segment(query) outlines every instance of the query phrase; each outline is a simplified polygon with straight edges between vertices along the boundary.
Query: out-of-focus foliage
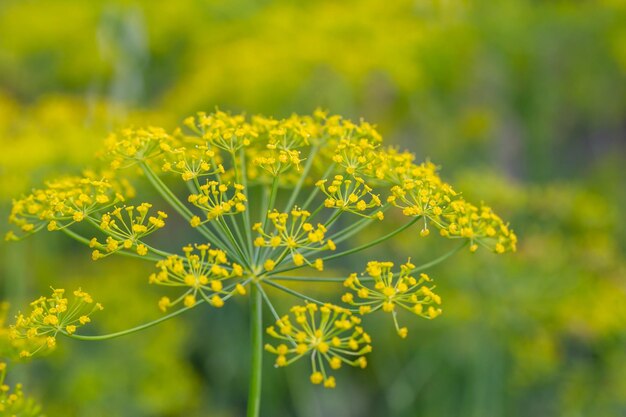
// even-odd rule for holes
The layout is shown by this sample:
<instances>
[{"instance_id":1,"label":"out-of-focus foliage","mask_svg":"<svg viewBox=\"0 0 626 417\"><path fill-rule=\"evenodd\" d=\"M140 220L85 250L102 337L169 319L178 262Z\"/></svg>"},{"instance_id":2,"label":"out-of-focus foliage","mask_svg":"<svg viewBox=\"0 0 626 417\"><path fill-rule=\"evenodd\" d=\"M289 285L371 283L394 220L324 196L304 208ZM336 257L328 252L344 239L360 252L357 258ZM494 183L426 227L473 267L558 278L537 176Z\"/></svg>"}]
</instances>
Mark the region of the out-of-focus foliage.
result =
<instances>
[{"instance_id":1,"label":"out-of-focus foliage","mask_svg":"<svg viewBox=\"0 0 626 417\"><path fill-rule=\"evenodd\" d=\"M625 223L619 217L626 200L623 174L626 109L626 5L618 0L539 2L529 0L432 2L428 1L238 1L225 2L71 1L7 0L0 3L0 216L5 220L9 202L54 171L75 172L89 160L108 130L128 122L174 126L184 115L214 107L282 115L324 106L336 112L377 122L384 135L443 164L463 190L486 198L520 234L519 253L502 259L464 253L454 265L434 270L444 302L444 315L436 321L416 324L406 342L387 337L372 355L367 376L356 374L332 392L319 392L295 376L304 371L296 367L283 376L266 364L263 415L518 416L623 415L626 411L626 311ZM43 405L48 416L240 415L245 397L247 322L236 304L213 316L197 315L124 339L98 344L71 341L42 361L11 365L11 371ZM49 236L9 246L0 243L0 294L17 306L54 284L97 291L107 309L101 331L114 331L157 314L142 266L108 260L93 266L80 249ZM416 263L448 249L439 243L416 255L411 235L402 245L387 248L399 263L410 254ZM362 260L349 260L356 271Z\"/></svg>"},{"instance_id":2,"label":"out-of-focus foliage","mask_svg":"<svg viewBox=\"0 0 626 417\"><path fill-rule=\"evenodd\" d=\"M22 389L22 385L18 383L13 388L6 383L7 364L4 362L0 362L0 415L6 416L41 417L41 407L31 398L25 397Z\"/></svg>"},{"instance_id":3,"label":"out-of-focus foliage","mask_svg":"<svg viewBox=\"0 0 626 417\"><path fill-rule=\"evenodd\" d=\"M398 361L413 358L401 376L395 375L382 363L379 368L382 380L395 386L387 395L391 407L396 402L398 415L413 415L418 408L420 415L572 415L619 415L626 408L621 371L626 364L624 323L626 319L624 303L626 263L615 232L619 218L618 204L595 191L563 182L540 187L509 182L497 175L481 172L462 174L459 181L474 185L473 189L493 198L515 223L526 225L516 257L500 260L464 256L452 267L439 268L437 275L446 274L446 282L440 282L440 291L446 303L446 317L441 326L420 325L419 331L424 342L421 351L403 353ZM461 396L455 404L435 401L450 393Z\"/></svg>"},{"instance_id":4,"label":"out-of-focus foliage","mask_svg":"<svg viewBox=\"0 0 626 417\"><path fill-rule=\"evenodd\" d=\"M560 156L558 167L563 174L576 173L574 167L603 152L619 138L626 100L624 81L626 70L626 9L622 2L539 2L511 0L496 3L479 1L415 2L405 0L389 3L371 1L323 2L208 2L184 1L173 4L146 2L75 2L8 1L0 12L0 84L14 96L29 101L42 94L60 91L109 98L111 108L142 104L182 115L219 106L280 115L323 105L338 113L365 116L409 140L418 137L420 150L449 167L450 162L482 162L496 157L502 165L534 179L545 179L557 174L551 163ZM33 22L26 31L20 22ZM588 149L583 158L575 149Z\"/></svg>"}]
</instances>

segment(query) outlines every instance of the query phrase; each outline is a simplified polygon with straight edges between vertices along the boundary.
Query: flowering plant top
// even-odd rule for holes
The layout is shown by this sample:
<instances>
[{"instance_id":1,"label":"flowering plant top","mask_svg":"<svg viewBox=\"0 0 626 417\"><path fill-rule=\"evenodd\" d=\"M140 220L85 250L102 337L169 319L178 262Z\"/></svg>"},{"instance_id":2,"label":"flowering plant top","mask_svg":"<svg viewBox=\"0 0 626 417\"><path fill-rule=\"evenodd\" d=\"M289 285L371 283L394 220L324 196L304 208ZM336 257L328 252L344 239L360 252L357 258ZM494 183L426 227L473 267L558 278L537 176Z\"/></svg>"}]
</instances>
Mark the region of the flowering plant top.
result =
<instances>
[{"instance_id":1,"label":"flowering plant top","mask_svg":"<svg viewBox=\"0 0 626 417\"><path fill-rule=\"evenodd\" d=\"M144 259L155 264L156 271L149 276L148 283L164 287L164 294L157 304L166 315L155 321L109 335L89 336L75 332L97 308L77 316L92 300L79 290L77 310L65 313L68 303L61 290L55 290L52 298L35 302L30 316L19 315L13 337L33 341L23 356L54 346L58 334L80 339L97 340L128 334L158 323L204 303L219 309L232 297L250 295L255 367L260 363L262 301L266 303L276 323L266 331L278 344L267 343L266 350L276 355L276 366L285 366L307 355L312 363L311 382L331 388L337 383L330 373L344 364L365 367L372 340L360 321L362 316L379 312L391 315L398 336L407 337L408 329L399 325L399 313L430 319L441 315L441 299L425 269L443 261L464 246L473 252L481 248L499 254L515 250L517 238L508 225L485 204L473 205L441 178L432 162L416 163L414 154L384 144L381 135L367 122L356 123L319 110L308 116L293 116L280 120L259 116L248 118L223 112L200 113L184 120L184 126L170 133L160 128L131 128L109 135L101 152L107 167L47 182L45 186L15 201L9 218L15 229L7 234L7 240L17 240L41 230L60 231L90 247L94 261L115 254ZM396 272L392 261L369 260L363 271L330 278L324 271L328 262L383 243L404 231L426 238L434 229L444 238L462 242L448 254L418 267L407 261ZM173 215L182 217L188 225L188 243L178 254L154 246L148 236L164 232ZM341 282L347 290L335 304L313 298L288 286L288 281L302 281L312 284ZM137 192L129 183L138 169L168 205L169 209L153 210L155 202L135 201ZM265 290L270 286L301 299L288 316L278 314ZM357 246L353 237L373 223L384 223L386 234ZM257 395L260 384L251 384L251 395Z\"/></svg>"}]
</instances>

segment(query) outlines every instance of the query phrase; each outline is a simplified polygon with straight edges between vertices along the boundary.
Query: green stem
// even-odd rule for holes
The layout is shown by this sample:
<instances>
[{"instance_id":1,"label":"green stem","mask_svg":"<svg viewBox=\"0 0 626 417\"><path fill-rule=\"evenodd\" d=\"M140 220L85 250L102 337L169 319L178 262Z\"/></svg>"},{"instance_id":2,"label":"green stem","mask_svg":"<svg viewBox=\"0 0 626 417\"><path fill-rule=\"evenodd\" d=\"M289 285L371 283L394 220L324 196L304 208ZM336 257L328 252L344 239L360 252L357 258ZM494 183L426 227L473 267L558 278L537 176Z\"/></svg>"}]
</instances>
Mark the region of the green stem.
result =
<instances>
[{"instance_id":1,"label":"green stem","mask_svg":"<svg viewBox=\"0 0 626 417\"><path fill-rule=\"evenodd\" d=\"M320 190L319 187L315 186L314 187L309 196L301 208L306 209L313 200ZM328 167L328 168L322 176L322 179L327 179L327 178L333 170L335 166L335 162Z\"/></svg>"},{"instance_id":2,"label":"green stem","mask_svg":"<svg viewBox=\"0 0 626 417\"><path fill-rule=\"evenodd\" d=\"M257 287L267 305L275 319L275 320L279 320L280 318L271 301L261 286L258 282L254 284L257 286Z\"/></svg>"},{"instance_id":3,"label":"green stem","mask_svg":"<svg viewBox=\"0 0 626 417\"><path fill-rule=\"evenodd\" d=\"M344 282L348 276L340 277L311 277L293 276L269 275L264 282L269 282L269 280L276 281L295 281L300 282L331 283ZM469 244L468 240L452 250L433 260L415 267L410 272L410 274L423 271L439 264L451 257ZM371 281L375 280L371 277L358 277L361 282Z\"/></svg>"},{"instance_id":4,"label":"green stem","mask_svg":"<svg viewBox=\"0 0 626 417\"><path fill-rule=\"evenodd\" d=\"M268 204L264 211L264 215L263 226L264 230L267 226L268 218L268 216L275 203L278 189L278 178L276 175L273 179Z\"/></svg>"},{"instance_id":5,"label":"green stem","mask_svg":"<svg viewBox=\"0 0 626 417\"><path fill-rule=\"evenodd\" d=\"M235 259L239 260L242 264L244 266L251 270L250 265L241 247L236 238L235 238L222 216L216 219L217 224L227 237L230 241L236 252L236 254L231 255ZM241 242L242 244L245 242Z\"/></svg>"},{"instance_id":6,"label":"green stem","mask_svg":"<svg viewBox=\"0 0 626 417\"><path fill-rule=\"evenodd\" d=\"M251 371L249 381L249 387L247 413L247 417L259 417L260 413L261 387L262 383L262 356L263 352L262 337L263 332L262 319L262 295L255 285L250 285L250 310L251 344Z\"/></svg>"},{"instance_id":7,"label":"green stem","mask_svg":"<svg viewBox=\"0 0 626 417\"><path fill-rule=\"evenodd\" d=\"M443 255L429 262L423 264L416 267L410 271L411 275L413 273L420 272L428 268L430 268L441 263L468 245L470 241L465 241L465 242Z\"/></svg>"},{"instance_id":8,"label":"green stem","mask_svg":"<svg viewBox=\"0 0 626 417\"><path fill-rule=\"evenodd\" d=\"M181 202L175 194L171 191L146 162L142 162L140 165L144 173L152 185L167 202L189 223L194 215L185 204ZM211 243L219 247L224 243L207 228L203 226L200 226L195 229L205 237Z\"/></svg>"},{"instance_id":9,"label":"green stem","mask_svg":"<svg viewBox=\"0 0 626 417\"><path fill-rule=\"evenodd\" d=\"M277 195L278 189L278 178L276 175L273 179L268 203L264 210L262 226L263 230L266 230L271 209L274 207ZM272 249L264 247L258 247L255 255L254 264L257 265L260 263L262 264L267 258Z\"/></svg>"},{"instance_id":10,"label":"green stem","mask_svg":"<svg viewBox=\"0 0 626 417\"><path fill-rule=\"evenodd\" d=\"M125 250L120 250L114 253L116 254L141 259L146 261L157 262L164 258L159 258L146 255L140 255L133 252L123 251ZM86 245L89 246L90 240L66 228L60 230L77 241Z\"/></svg>"},{"instance_id":11,"label":"green stem","mask_svg":"<svg viewBox=\"0 0 626 417\"><path fill-rule=\"evenodd\" d=\"M335 259L341 257L364 250L370 247L375 246L383 242L400 233L411 226L419 220L422 216L418 216L411 221L407 223L399 228L379 238L367 243L346 251L328 256L322 259L325 261Z\"/></svg>"},{"instance_id":12,"label":"green stem","mask_svg":"<svg viewBox=\"0 0 626 417\"><path fill-rule=\"evenodd\" d=\"M326 221L324 225L327 228L325 229L330 229L330 228L344 212L345 211L340 210L336 210L330 218Z\"/></svg>"},{"instance_id":13,"label":"green stem","mask_svg":"<svg viewBox=\"0 0 626 417\"><path fill-rule=\"evenodd\" d=\"M243 236L239 227L238 221L236 216L224 216L229 218L228 219L224 218L225 225L229 220L232 225L235 231L239 244L237 246L241 248L242 252L244 252L242 255L246 260L252 257L252 254L248 252L249 246L247 240L243 238ZM246 198L246 203L248 203L247 195L247 191L238 168L236 153L233 149L230 153L232 161L232 164L235 175L235 182L245 186L243 191ZM245 218L245 214L242 214L242 218L246 219ZM245 211L249 211L249 207L247 207ZM245 219L244 221L244 228L245 226Z\"/></svg>"},{"instance_id":14,"label":"green stem","mask_svg":"<svg viewBox=\"0 0 626 417\"><path fill-rule=\"evenodd\" d=\"M324 305L324 302L321 301L311 297L307 296L289 288L272 281L268 280L264 280L264 282L282 291L292 295L299 298L315 303L320 305Z\"/></svg>"},{"instance_id":15,"label":"green stem","mask_svg":"<svg viewBox=\"0 0 626 417\"><path fill-rule=\"evenodd\" d=\"M330 283L344 282L348 277L319 277L321 278L313 277L309 277L287 276L269 276L265 281L269 280L276 281L295 281L299 282ZM360 277L359 279L361 282L366 281L372 281L371 277Z\"/></svg>"},{"instance_id":16,"label":"green stem","mask_svg":"<svg viewBox=\"0 0 626 417\"><path fill-rule=\"evenodd\" d=\"M311 150L303 171L298 182L295 187L285 208L284 212L288 212L292 209L309 172L311 168L318 149L318 145L314 145Z\"/></svg>"},{"instance_id":17,"label":"green stem","mask_svg":"<svg viewBox=\"0 0 626 417\"><path fill-rule=\"evenodd\" d=\"M379 244L387 240L403 231L418 221L422 216L417 216L412 220L399 228L379 238L372 241L349 250L344 251L336 254L321 258L324 262L330 260L336 259L345 256L358 252ZM301 268L308 265L305 264L301 266L293 266L280 269L272 271L272 275Z\"/></svg>"},{"instance_id":18,"label":"green stem","mask_svg":"<svg viewBox=\"0 0 626 417\"><path fill-rule=\"evenodd\" d=\"M349 226L343 230L330 237L335 243L339 243L351 237L359 232L363 229L370 225L373 221L380 221L373 218L364 218ZM389 206L387 203L380 208L380 211L385 212Z\"/></svg>"},{"instance_id":19,"label":"green stem","mask_svg":"<svg viewBox=\"0 0 626 417\"><path fill-rule=\"evenodd\" d=\"M251 230L250 209L250 205L248 185L246 168L246 164L244 151L243 147L240 151L241 175L241 182L244 187L244 194L246 198L246 209L243 218L244 222L244 226L250 259L252 261L254 250L252 243Z\"/></svg>"},{"instance_id":20,"label":"green stem","mask_svg":"<svg viewBox=\"0 0 626 417\"><path fill-rule=\"evenodd\" d=\"M155 188L161 195L182 217L188 221L190 221L193 216L193 214L163 182L147 163L143 162L140 165L145 175Z\"/></svg>"},{"instance_id":21,"label":"green stem","mask_svg":"<svg viewBox=\"0 0 626 417\"><path fill-rule=\"evenodd\" d=\"M181 309L160 318L144 324L128 329L110 334L89 336L87 335L69 334L62 330L61 333L68 337L79 340L94 341L106 340L115 338L136 332L151 327L183 313L194 307L186 307ZM197 300L196 305L204 302L204 300Z\"/></svg>"}]
</instances>

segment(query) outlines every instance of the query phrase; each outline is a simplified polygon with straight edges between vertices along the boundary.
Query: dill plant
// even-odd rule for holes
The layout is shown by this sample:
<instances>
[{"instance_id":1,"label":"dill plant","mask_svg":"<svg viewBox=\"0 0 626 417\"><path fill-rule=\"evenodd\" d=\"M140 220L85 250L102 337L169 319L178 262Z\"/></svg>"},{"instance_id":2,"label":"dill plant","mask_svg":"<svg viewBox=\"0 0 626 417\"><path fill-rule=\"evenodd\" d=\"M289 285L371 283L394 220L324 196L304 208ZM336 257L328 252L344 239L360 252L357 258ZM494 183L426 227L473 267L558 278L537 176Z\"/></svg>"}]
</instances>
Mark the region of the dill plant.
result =
<instances>
[{"instance_id":1,"label":"dill plant","mask_svg":"<svg viewBox=\"0 0 626 417\"><path fill-rule=\"evenodd\" d=\"M4 362L0 362L0 415L5 416L36 417L42 417L41 406L36 403L34 399L25 396L21 384L17 383L13 389L5 382L7 371L7 364Z\"/></svg>"},{"instance_id":2,"label":"dill plant","mask_svg":"<svg viewBox=\"0 0 626 417\"><path fill-rule=\"evenodd\" d=\"M147 278L150 284L164 287L164 296L154 302L164 315L154 321L111 334L89 336L79 331L102 306L80 289L67 294L62 288L31 303L31 313L18 315L10 336L21 343L24 358L53 347L59 335L82 340L106 340L139 331L203 305L220 309L231 297L246 296L250 298L251 358L248 416L259 416L263 349L274 355L277 368L305 358L311 362L310 382L332 389L336 384L334 372L345 365L365 368L373 340L363 327L362 317L374 313L388 314L400 338L407 338L408 330L399 323L401 315L433 319L441 314L441 300L425 270L444 261L465 246L472 252L481 248L498 253L516 250L516 235L488 206L471 204L440 178L432 162L416 163L413 153L384 145L378 132L367 122L355 123L319 110L310 116L294 116L281 120L258 116L250 118L223 112L201 113L186 119L182 128L169 133L159 128L125 129L108 137L102 152L107 167L49 181L44 187L14 201L9 221L17 227L6 235L8 240L17 240L43 229L64 233L91 248L94 261L116 254L133 257L154 263L155 271ZM443 237L460 241L453 250L417 267L410 260L397 267L389 260L370 260L361 271L333 277L325 273L327 263L384 243L404 231L426 237L433 228ZM165 233L172 215L179 216L189 225L189 242L178 254L152 246L148 237L154 233ZM151 202L139 201L130 183L137 169L168 204L170 211L155 211ZM311 285L335 285L345 291L338 301L319 300L289 286L291 280ZM385 234L355 247L353 237L373 223L391 223ZM287 313L276 311L266 289L274 288L294 297L296 303ZM274 324L266 328L268 339L264 345L263 303ZM177 178L184 187L168 187L165 177ZM397 229L388 215L406 219ZM85 224L94 231L87 235Z\"/></svg>"}]
</instances>

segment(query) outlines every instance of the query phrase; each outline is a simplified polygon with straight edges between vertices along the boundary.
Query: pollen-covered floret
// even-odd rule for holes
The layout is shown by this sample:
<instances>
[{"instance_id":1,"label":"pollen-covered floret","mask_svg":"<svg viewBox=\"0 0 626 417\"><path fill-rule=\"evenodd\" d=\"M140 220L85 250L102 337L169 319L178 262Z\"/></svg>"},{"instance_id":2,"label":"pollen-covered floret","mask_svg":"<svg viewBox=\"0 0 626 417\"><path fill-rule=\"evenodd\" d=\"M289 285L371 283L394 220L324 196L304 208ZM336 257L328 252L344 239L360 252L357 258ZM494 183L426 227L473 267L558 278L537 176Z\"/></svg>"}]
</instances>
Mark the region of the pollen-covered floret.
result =
<instances>
[{"instance_id":1,"label":"pollen-covered floret","mask_svg":"<svg viewBox=\"0 0 626 417\"><path fill-rule=\"evenodd\" d=\"M108 209L118 202L124 201L125 196L132 195L134 191L123 183L108 178L103 174L99 175L87 170L82 177L78 176L63 177L46 183L46 188L33 190L31 194L14 201L9 218L9 222L17 226L20 234L30 234L45 228L50 231L61 230L75 223L86 221L91 215ZM18 238L15 232L9 232L6 239L13 240Z\"/></svg>"},{"instance_id":2,"label":"pollen-covered floret","mask_svg":"<svg viewBox=\"0 0 626 417\"><path fill-rule=\"evenodd\" d=\"M392 185L397 185L401 184L406 180L414 177L416 168L424 165L415 165L415 155L408 151L400 151L392 146L387 148L379 150L375 164L375 169L373 173L375 178L382 180Z\"/></svg>"},{"instance_id":3,"label":"pollen-covered floret","mask_svg":"<svg viewBox=\"0 0 626 417\"><path fill-rule=\"evenodd\" d=\"M156 127L150 127L146 128L134 129L130 128L124 129L117 133L112 133L105 141L105 147L104 152L106 156L110 161L110 164L113 169L119 169L129 167L143 161L146 161L159 155L166 151L170 150L174 143L172 138L164 129Z\"/></svg>"},{"instance_id":4,"label":"pollen-covered floret","mask_svg":"<svg viewBox=\"0 0 626 417\"><path fill-rule=\"evenodd\" d=\"M206 212L206 219L202 220L199 216L194 216L191 221L191 226L196 227L207 222L226 215L231 215L241 213L245 211L247 206L247 199L244 193L244 186L236 183L232 185L228 184L223 184L216 181L207 181L206 184L199 187L199 193L189 195L188 200L192 204Z\"/></svg>"},{"instance_id":5,"label":"pollen-covered floret","mask_svg":"<svg viewBox=\"0 0 626 417\"><path fill-rule=\"evenodd\" d=\"M54 289L50 297L41 297L30 304L32 310L29 315L17 314L15 324L10 326L10 338L15 340L20 339L28 339L32 348L23 350L19 355L23 357L29 357L43 350L55 348L56 342L56 337L59 332L65 334L71 335L80 327L90 322L92 313L103 309L101 303L95 303L90 295L80 289L76 290L68 297L64 289Z\"/></svg>"},{"instance_id":6,"label":"pollen-covered floret","mask_svg":"<svg viewBox=\"0 0 626 417\"><path fill-rule=\"evenodd\" d=\"M408 262L402 265L399 273L391 272L394 264L390 262L370 261L366 266L367 279L360 280L355 272L344 281L344 286L352 290L342 295L342 301L353 306L358 306L360 314L367 314L380 310L392 314L397 333L404 338L408 333L407 327L400 327L397 320L397 306L425 318L432 319L440 315L442 310L438 307L441 303L441 297L433 292L434 286L430 285L431 279L427 274L421 273L417 278L413 276L415 266Z\"/></svg>"},{"instance_id":7,"label":"pollen-covered floret","mask_svg":"<svg viewBox=\"0 0 626 417\"><path fill-rule=\"evenodd\" d=\"M303 252L311 252L336 249L336 245L331 239L327 239L325 235L327 231L326 227L320 223L315 225L307 220L312 216L310 212L296 207L288 213L280 213L274 210L268 214L268 218L272 224L272 229L264 230L261 223L255 224L252 229L261 235L252 242L258 247L266 247L273 251L269 255L278 250L276 261L272 260L272 268L268 269L266 264L266 270L270 270L289 255L296 266L307 264L319 270L323 270L323 262L320 257L312 261L303 256Z\"/></svg>"},{"instance_id":8,"label":"pollen-covered floret","mask_svg":"<svg viewBox=\"0 0 626 417\"><path fill-rule=\"evenodd\" d=\"M451 203L461 197L452 189L448 183L443 182L437 173L435 165L431 163L426 163L419 165L411 165L403 174L403 178L401 183L391 188L391 194L388 198L388 202L401 209L404 215L412 217L421 216L425 219L422 236L428 235L427 226L429 221L436 225L440 226L441 215L452 212Z\"/></svg>"},{"instance_id":9,"label":"pollen-covered floret","mask_svg":"<svg viewBox=\"0 0 626 417\"><path fill-rule=\"evenodd\" d=\"M455 238L468 239L470 243L470 250L474 251L478 249L479 245L483 246L499 254L509 251L516 251L517 236L501 218L493 212L490 207L483 205L477 207L463 200L452 202L452 212L443 216L443 226L440 231L441 235L450 238Z\"/></svg>"},{"instance_id":10,"label":"pollen-covered floret","mask_svg":"<svg viewBox=\"0 0 626 417\"><path fill-rule=\"evenodd\" d=\"M204 177L210 177L225 173L224 166L220 163L216 162L216 151L210 150L205 146L199 145L190 149L184 147L172 148L165 152L166 157L161 167L163 172L171 172L179 174L183 181L189 181Z\"/></svg>"},{"instance_id":11,"label":"pollen-covered floret","mask_svg":"<svg viewBox=\"0 0 626 417\"><path fill-rule=\"evenodd\" d=\"M168 297L162 297L158 304L162 311L181 302L187 307L194 307L199 297L213 306L218 308L223 306L225 301L235 294L246 295L244 269L238 264L229 262L225 251L211 248L209 244L183 246L184 257L176 255L171 256L164 260L157 262L156 266L161 270L150 275L149 283L171 287L180 287L186 290L177 298L171 301Z\"/></svg>"},{"instance_id":12,"label":"pollen-covered floret","mask_svg":"<svg viewBox=\"0 0 626 417\"><path fill-rule=\"evenodd\" d=\"M300 148L310 145L309 140L316 132L316 127L310 117L292 116L288 119L278 120L257 116L253 117L253 124L260 135L258 144L261 145L250 154L252 163L250 171L255 172L259 168L271 177L276 177L292 171L300 172L302 160Z\"/></svg>"},{"instance_id":13,"label":"pollen-covered floret","mask_svg":"<svg viewBox=\"0 0 626 417\"><path fill-rule=\"evenodd\" d=\"M142 256L148 254L148 247L140 240L165 226L165 220L168 217L166 213L159 211L154 215L148 215L152 205L148 203L143 203L137 206L130 206L118 207L111 211L102 215L97 226L107 235L104 242L99 242L97 238L91 239L89 246L93 248L92 259L97 260L119 251L132 249L138 254Z\"/></svg>"},{"instance_id":14,"label":"pollen-covered floret","mask_svg":"<svg viewBox=\"0 0 626 417\"><path fill-rule=\"evenodd\" d=\"M271 118L260 116L255 116L251 119L253 124L260 135L260 139L270 145L269 149L294 149L303 147L310 144L310 140L319 134L319 130L318 126L310 116L305 116L293 115L286 119L278 120Z\"/></svg>"},{"instance_id":15,"label":"pollen-covered floret","mask_svg":"<svg viewBox=\"0 0 626 417\"><path fill-rule=\"evenodd\" d=\"M383 211L374 209L379 208L382 204L378 195L372 193L372 187L368 186L363 178L357 176L346 178L342 175L336 175L329 185L327 180L320 180L315 184L327 197L323 203L326 208L332 208L353 213L365 217L376 218L380 220L384 219Z\"/></svg>"},{"instance_id":16,"label":"pollen-covered floret","mask_svg":"<svg viewBox=\"0 0 626 417\"><path fill-rule=\"evenodd\" d=\"M277 148L272 144L268 144L266 150L259 152L253 160L253 164L265 171L273 177L276 177L287 172L290 168L294 167L299 171L302 160L300 156L300 151L298 150L286 148L287 149L281 149Z\"/></svg>"},{"instance_id":17,"label":"pollen-covered floret","mask_svg":"<svg viewBox=\"0 0 626 417\"><path fill-rule=\"evenodd\" d=\"M340 140L335 149L332 160L344 169L346 174L351 175L373 176L371 175L376 172L376 166L379 159L378 150L379 143L373 141L369 134L364 137L358 138L345 137ZM358 128L363 129L363 127L358 127L355 125L351 132Z\"/></svg>"},{"instance_id":18,"label":"pollen-covered floret","mask_svg":"<svg viewBox=\"0 0 626 417\"><path fill-rule=\"evenodd\" d=\"M387 201L397 207L402 209L403 214L410 217L421 216L424 220L420 236L429 236L428 224L434 225L439 229L442 236L450 238L461 238L468 239L470 243L470 250L475 251L481 245L497 253L503 253L507 251L515 251L517 239L515 235L503 221L488 207L483 205L479 208L466 201L448 184L441 180L434 165L430 162L419 165L410 164L402 174L401 183L392 187Z\"/></svg>"},{"instance_id":19,"label":"pollen-covered floret","mask_svg":"<svg viewBox=\"0 0 626 417\"><path fill-rule=\"evenodd\" d=\"M246 121L244 115L232 115L219 110L209 114L200 111L196 116L192 116L185 119L184 124L206 142L209 151L215 148L231 153L233 153L244 147L249 146L259 135L255 127Z\"/></svg>"},{"instance_id":20,"label":"pollen-covered floret","mask_svg":"<svg viewBox=\"0 0 626 417\"><path fill-rule=\"evenodd\" d=\"M314 304L307 304L303 306L294 306L291 310L292 316L287 315L278 320L275 326L268 327L267 332L270 336L284 341L276 346L268 344L264 346L266 350L277 355L275 366L280 367L286 366L305 356L310 357L312 365L312 373L309 380L314 384L322 384L328 388L335 388L335 378L327 372L327 366L336 371L344 364L365 368L367 364L365 355L371 351L371 338L359 325L361 320L352 314L349 310L329 304L321 306Z\"/></svg>"}]
</instances>

